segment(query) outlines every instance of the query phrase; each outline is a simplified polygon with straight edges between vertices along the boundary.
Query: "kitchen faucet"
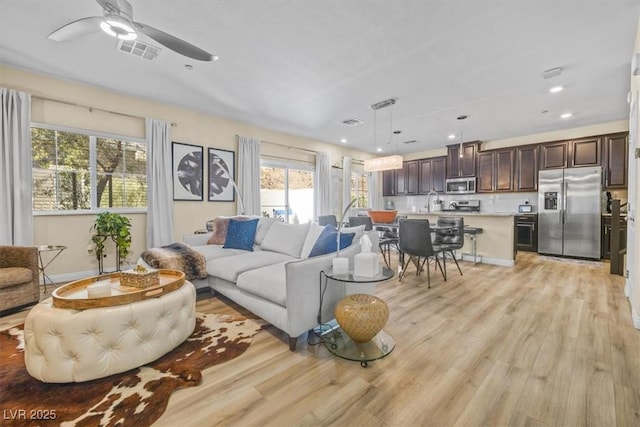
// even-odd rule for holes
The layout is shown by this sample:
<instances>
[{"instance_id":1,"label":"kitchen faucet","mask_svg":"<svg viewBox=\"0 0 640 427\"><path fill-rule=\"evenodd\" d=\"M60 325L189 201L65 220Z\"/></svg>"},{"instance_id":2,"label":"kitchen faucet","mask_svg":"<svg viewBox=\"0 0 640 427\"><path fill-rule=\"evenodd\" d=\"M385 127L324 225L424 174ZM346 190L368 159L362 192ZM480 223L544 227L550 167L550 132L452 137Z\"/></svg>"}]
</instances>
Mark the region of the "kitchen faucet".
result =
<instances>
[{"instance_id":1,"label":"kitchen faucet","mask_svg":"<svg viewBox=\"0 0 640 427\"><path fill-rule=\"evenodd\" d=\"M437 192L436 191L432 189L428 194L427 197L427 212L431 213L431 200L430 198L433 193L436 197L439 197Z\"/></svg>"}]
</instances>

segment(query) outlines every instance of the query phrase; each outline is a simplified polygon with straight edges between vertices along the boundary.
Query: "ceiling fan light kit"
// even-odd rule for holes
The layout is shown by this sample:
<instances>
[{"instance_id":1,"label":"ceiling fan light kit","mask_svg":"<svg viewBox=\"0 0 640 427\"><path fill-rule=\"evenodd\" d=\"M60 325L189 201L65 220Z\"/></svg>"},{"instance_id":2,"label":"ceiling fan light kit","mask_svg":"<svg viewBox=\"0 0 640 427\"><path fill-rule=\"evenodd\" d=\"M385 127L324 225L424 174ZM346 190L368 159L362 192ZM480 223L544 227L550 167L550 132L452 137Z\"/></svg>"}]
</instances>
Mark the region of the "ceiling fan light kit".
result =
<instances>
[{"instance_id":1,"label":"ceiling fan light kit","mask_svg":"<svg viewBox=\"0 0 640 427\"><path fill-rule=\"evenodd\" d=\"M121 22L121 18L113 16L107 18L102 22L100 23L100 27L104 32L113 37L123 40L134 40L137 38L137 34L134 29L125 22Z\"/></svg>"},{"instance_id":2,"label":"ceiling fan light kit","mask_svg":"<svg viewBox=\"0 0 640 427\"><path fill-rule=\"evenodd\" d=\"M87 17L73 21L57 29L47 37L52 40L59 41L72 40L95 32L99 28L110 36L127 41L135 40L140 33L168 48L184 56L201 61L214 61L214 56L208 52L172 35L143 23L133 21L133 12L131 4L125 0L95 0L103 9L103 17Z\"/></svg>"}]
</instances>

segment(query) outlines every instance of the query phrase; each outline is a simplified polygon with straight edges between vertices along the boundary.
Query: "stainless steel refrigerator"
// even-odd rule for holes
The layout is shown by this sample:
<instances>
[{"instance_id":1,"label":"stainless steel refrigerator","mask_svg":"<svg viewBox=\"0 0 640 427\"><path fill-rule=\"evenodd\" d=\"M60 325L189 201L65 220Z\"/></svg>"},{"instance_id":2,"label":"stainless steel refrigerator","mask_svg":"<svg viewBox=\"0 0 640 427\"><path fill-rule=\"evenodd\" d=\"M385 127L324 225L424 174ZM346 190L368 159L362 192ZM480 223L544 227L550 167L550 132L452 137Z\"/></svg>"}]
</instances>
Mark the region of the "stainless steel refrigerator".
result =
<instances>
[{"instance_id":1,"label":"stainless steel refrigerator","mask_svg":"<svg viewBox=\"0 0 640 427\"><path fill-rule=\"evenodd\" d=\"M599 259L601 248L600 239L602 167L583 167L577 168L539 171L538 198L538 253L577 257Z\"/></svg>"}]
</instances>

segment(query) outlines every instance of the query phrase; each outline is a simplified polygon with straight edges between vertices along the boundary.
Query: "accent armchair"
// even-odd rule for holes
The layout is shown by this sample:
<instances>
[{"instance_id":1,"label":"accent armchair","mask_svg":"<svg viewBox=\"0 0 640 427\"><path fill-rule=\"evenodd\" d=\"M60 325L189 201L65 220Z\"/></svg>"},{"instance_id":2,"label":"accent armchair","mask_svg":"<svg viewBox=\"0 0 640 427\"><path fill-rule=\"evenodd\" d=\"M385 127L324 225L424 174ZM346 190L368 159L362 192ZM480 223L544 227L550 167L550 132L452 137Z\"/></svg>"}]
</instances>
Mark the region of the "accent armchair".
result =
<instances>
[{"instance_id":1,"label":"accent armchair","mask_svg":"<svg viewBox=\"0 0 640 427\"><path fill-rule=\"evenodd\" d=\"M39 284L38 251L36 247L16 246L0 246L0 312L36 303L38 302L40 297Z\"/></svg>"}]
</instances>

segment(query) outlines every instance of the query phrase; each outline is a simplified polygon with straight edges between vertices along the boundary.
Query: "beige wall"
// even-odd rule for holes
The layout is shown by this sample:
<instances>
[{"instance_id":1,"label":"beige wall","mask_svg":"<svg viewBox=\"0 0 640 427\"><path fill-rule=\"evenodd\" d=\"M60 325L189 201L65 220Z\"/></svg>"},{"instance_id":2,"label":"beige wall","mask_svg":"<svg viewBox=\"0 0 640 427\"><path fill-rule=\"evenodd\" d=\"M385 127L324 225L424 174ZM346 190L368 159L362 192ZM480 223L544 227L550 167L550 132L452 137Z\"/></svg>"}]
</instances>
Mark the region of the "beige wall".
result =
<instances>
[{"instance_id":1,"label":"beige wall","mask_svg":"<svg viewBox=\"0 0 640 427\"><path fill-rule=\"evenodd\" d=\"M204 146L205 154L208 147L237 151L237 135L249 136L287 146L329 152L332 164L341 162L342 156L348 155L357 159L369 158L371 155L318 141L294 136L257 127L244 123L106 90L97 87L62 80L41 74L0 66L0 85L32 94L32 122L70 127L144 138L145 130L144 120L50 101L43 100L38 98L50 98L124 114L162 119L174 123L171 132L171 140L180 142ZM73 273L98 271L95 256L87 251L90 240L90 228L96 215L57 215L37 216L34 221L34 244L57 244L69 247L49 266L48 273L64 279L72 277ZM206 221L216 216L236 214L235 203L207 202L205 193L205 201L199 202L177 201L173 207L175 240L181 240L183 235L204 227ZM146 214L125 214L132 219L132 254L128 259L133 263L145 248ZM262 154L314 162L313 154L270 144L262 144ZM115 253L108 245L105 267L115 266Z\"/></svg>"}]
</instances>

